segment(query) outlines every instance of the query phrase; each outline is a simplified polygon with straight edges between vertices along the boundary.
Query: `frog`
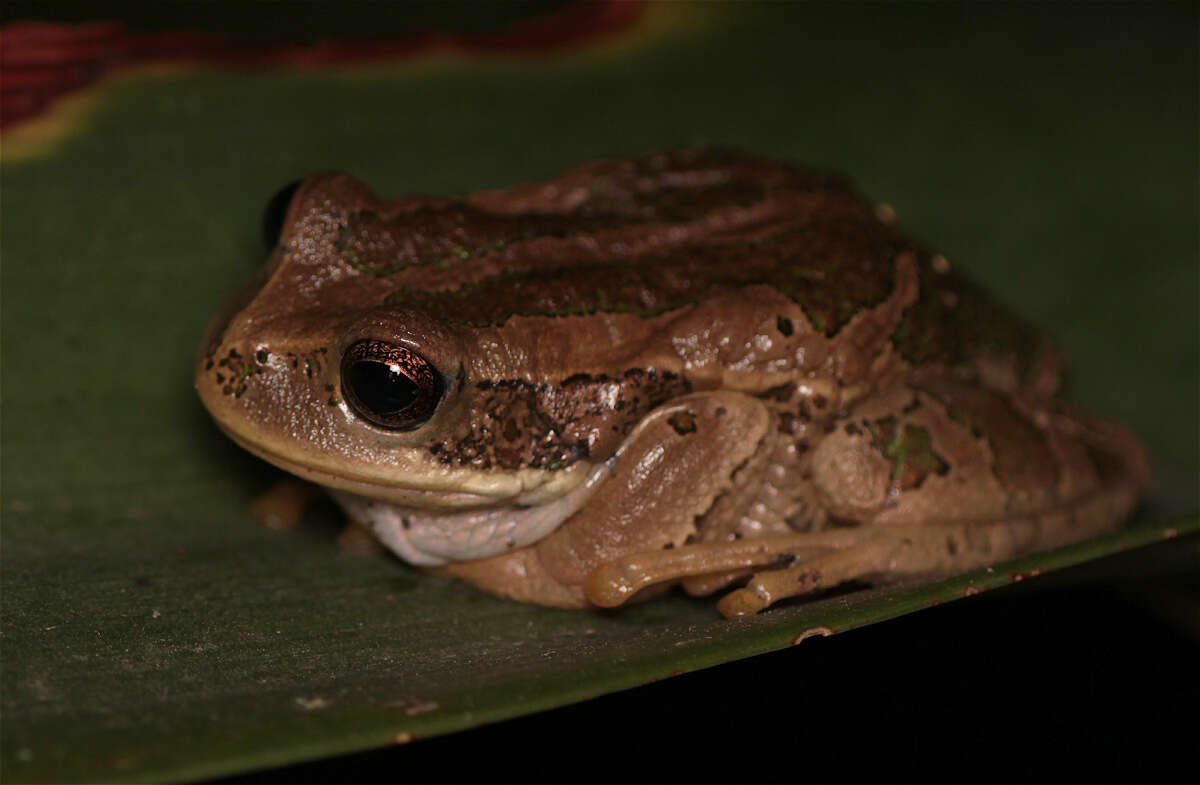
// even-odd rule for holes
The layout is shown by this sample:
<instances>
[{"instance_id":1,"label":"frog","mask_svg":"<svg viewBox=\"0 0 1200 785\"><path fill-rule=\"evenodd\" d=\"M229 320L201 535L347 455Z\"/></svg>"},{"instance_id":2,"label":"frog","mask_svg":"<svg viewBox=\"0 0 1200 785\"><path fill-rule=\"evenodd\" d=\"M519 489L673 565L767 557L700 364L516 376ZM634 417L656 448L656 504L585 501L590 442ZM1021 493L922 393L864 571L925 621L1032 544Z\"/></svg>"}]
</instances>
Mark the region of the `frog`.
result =
<instances>
[{"instance_id":1,"label":"frog","mask_svg":"<svg viewBox=\"0 0 1200 785\"><path fill-rule=\"evenodd\" d=\"M842 175L731 149L669 150L584 163L549 179L455 197L407 196L384 200L349 174L318 173L279 192L264 218L267 263L213 320L198 353L194 387L217 425L241 447L329 493L346 514L407 563L510 600L560 608L605 610L678 590L708 598L725 618L753 615L787 598L810 598L847 585L879 585L953 574L1077 542L1117 528L1133 513L1151 482L1147 453L1130 429L1080 411L1063 394L1064 361L1054 342L898 228L893 208L870 202Z\"/></svg>"}]
</instances>

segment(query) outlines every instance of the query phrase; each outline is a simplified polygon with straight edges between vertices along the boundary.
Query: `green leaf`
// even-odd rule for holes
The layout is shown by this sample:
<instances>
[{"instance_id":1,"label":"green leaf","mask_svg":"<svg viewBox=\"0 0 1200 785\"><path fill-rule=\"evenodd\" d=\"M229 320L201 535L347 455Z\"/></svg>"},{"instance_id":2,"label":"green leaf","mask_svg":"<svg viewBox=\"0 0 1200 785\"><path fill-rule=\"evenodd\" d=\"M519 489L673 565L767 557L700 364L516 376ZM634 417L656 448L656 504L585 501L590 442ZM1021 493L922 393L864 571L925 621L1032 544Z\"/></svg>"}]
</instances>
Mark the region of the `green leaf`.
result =
<instances>
[{"instance_id":1,"label":"green leaf","mask_svg":"<svg viewBox=\"0 0 1200 785\"><path fill-rule=\"evenodd\" d=\"M822 628L840 632L1051 570L1197 530L1197 292L1194 29L1183 11L1118 6L1101 15L1069 7L1042 9L1037 26L1003 5L961 15L922 7L811 6L803 3L731 15L707 6L652 6L647 24L616 43L545 57L438 60L326 70L197 69L113 78L73 115L78 123L40 157L4 160L2 228L2 642L3 780L173 780L229 773L427 737L567 703L779 648ZM574 613L517 605L420 573L388 557L355 557L333 547L338 515L324 507L289 535L258 528L245 509L276 475L223 439L190 389L192 359L208 319L260 263L258 212L279 186L317 168L350 170L383 194L460 192L538 178L599 155L626 155L695 141L716 142L847 171L873 196L895 206L901 222L1060 341L1072 362L1073 396L1096 413L1128 422L1148 439L1158 485L1136 527L1073 547L929 584L842 594L726 623L708 602L676 596L613 613Z\"/></svg>"}]
</instances>

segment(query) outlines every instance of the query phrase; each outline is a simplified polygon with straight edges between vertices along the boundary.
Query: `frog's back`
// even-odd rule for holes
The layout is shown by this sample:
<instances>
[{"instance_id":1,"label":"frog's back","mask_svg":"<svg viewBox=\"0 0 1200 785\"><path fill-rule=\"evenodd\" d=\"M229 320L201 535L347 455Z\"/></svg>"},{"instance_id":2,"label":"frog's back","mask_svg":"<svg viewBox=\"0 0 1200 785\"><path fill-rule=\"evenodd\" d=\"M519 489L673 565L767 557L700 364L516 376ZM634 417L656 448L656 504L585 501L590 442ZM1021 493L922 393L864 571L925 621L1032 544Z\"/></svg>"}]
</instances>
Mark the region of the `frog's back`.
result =
<instances>
[{"instance_id":1,"label":"frog's back","mask_svg":"<svg viewBox=\"0 0 1200 785\"><path fill-rule=\"evenodd\" d=\"M461 201L396 203L399 209L354 212L340 231L337 245L346 263L375 278L386 305L418 308L465 327L504 329L514 319L552 320L586 315L612 332L612 321L633 317L649 321L735 297L740 292L765 286L800 307L805 325L779 318L782 340L799 331L830 340L897 294L898 259L911 258L916 276L915 297L883 335L904 360L914 365L939 364L1005 389L1036 383L1050 393L1057 387L1057 367L1045 338L952 271L944 258L926 253L891 223L888 210L873 208L841 176L723 151L690 151L592 163L547 181L475 195Z\"/></svg>"}]
</instances>

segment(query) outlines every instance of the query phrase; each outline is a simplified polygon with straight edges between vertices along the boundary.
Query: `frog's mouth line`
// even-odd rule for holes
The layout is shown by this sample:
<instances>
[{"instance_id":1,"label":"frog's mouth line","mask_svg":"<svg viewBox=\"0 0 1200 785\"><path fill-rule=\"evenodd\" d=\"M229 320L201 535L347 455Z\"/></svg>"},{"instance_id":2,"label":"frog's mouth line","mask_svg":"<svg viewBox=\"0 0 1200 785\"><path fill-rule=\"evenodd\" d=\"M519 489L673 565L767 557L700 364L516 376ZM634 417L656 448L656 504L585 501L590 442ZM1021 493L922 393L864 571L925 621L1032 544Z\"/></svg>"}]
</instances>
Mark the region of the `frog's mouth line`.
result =
<instances>
[{"instance_id":1,"label":"frog's mouth line","mask_svg":"<svg viewBox=\"0 0 1200 785\"><path fill-rule=\"evenodd\" d=\"M554 503L587 482L596 465L581 461L566 469L552 473L530 469L500 474L461 470L451 473L433 473L416 478L388 476L384 471L377 474L349 471L343 466L334 467L296 461L273 450L218 421L219 426L231 440L254 455L308 482L368 499L398 506L429 511L442 510L451 511L509 506L520 509Z\"/></svg>"}]
</instances>

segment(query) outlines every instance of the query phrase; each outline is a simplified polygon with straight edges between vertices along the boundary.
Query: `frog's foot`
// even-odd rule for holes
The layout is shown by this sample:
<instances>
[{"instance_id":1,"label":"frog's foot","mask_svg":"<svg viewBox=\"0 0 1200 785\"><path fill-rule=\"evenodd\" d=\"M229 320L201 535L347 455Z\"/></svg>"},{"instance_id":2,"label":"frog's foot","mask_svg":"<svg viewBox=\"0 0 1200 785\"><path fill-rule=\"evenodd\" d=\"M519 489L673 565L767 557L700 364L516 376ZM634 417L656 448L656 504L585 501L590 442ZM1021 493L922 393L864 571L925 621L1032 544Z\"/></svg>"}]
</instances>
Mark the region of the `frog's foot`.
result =
<instances>
[{"instance_id":1,"label":"frog's foot","mask_svg":"<svg viewBox=\"0 0 1200 785\"><path fill-rule=\"evenodd\" d=\"M867 536L840 549L798 559L782 569L755 573L746 586L730 593L718 601L718 610L727 618L754 614L783 599L815 593L850 581L889 582L925 575L954 573L1021 556L1040 547L1050 547L1079 539L1082 533L1095 530L1079 523L1078 513L1089 513L1093 520L1110 519L1106 494L1096 494L1091 505L1071 506L993 521L937 521L916 523L867 525L858 530Z\"/></svg>"},{"instance_id":2,"label":"frog's foot","mask_svg":"<svg viewBox=\"0 0 1200 785\"><path fill-rule=\"evenodd\" d=\"M794 563L799 559L811 559L830 552L851 547L869 538L869 530L862 528L844 528L789 535L774 535L722 543L701 543L668 550L650 551L631 555L603 564L590 572L584 582L584 591L590 602L602 607L614 607L622 604L635 594L654 584L671 581L683 581L688 592L697 595L710 593L763 568L780 568Z\"/></svg>"},{"instance_id":3,"label":"frog's foot","mask_svg":"<svg viewBox=\"0 0 1200 785\"><path fill-rule=\"evenodd\" d=\"M809 594L853 580L867 578L897 567L903 553L915 545L911 539L883 533L847 549L823 554L801 561L793 566L754 575L746 586L729 593L718 602L717 607L722 616L729 618L755 614L781 599Z\"/></svg>"},{"instance_id":4,"label":"frog's foot","mask_svg":"<svg viewBox=\"0 0 1200 785\"><path fill-rule=\"evenodd\" d=\"M277 531L290 531L298 525L309 508L326 496L320 487L293 477L286 477L281 479L251 502L249 510L251 517L264 526Z\"/></svg>"}]
</instances>

